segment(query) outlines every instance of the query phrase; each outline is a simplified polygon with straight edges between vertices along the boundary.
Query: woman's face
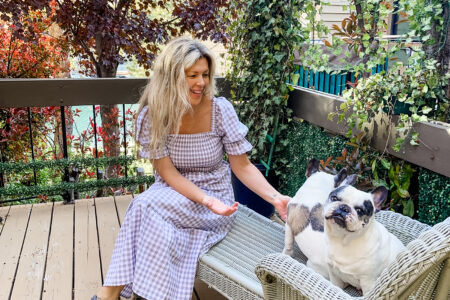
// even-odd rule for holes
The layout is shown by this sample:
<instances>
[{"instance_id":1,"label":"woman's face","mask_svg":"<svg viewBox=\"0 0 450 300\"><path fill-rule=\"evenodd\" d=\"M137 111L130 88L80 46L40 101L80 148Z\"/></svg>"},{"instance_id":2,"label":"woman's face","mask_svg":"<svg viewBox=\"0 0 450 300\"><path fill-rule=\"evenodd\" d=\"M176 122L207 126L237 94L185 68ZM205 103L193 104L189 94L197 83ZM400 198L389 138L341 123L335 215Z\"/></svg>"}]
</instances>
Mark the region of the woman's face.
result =
<instances>
[{"instance_id":1,"label":"woman's face","mask_svg":"<svg viewBox=\"0 0 450 300\"><path fill-rule=\"evenodd\" d=\"M186 79L188 84L190 101L191 105L195 106L201 103L204 93L205 89L209 84L209 69L208 62L206 58L201 58L191 67L185 70Z\"/></svg>"}]
</instances>

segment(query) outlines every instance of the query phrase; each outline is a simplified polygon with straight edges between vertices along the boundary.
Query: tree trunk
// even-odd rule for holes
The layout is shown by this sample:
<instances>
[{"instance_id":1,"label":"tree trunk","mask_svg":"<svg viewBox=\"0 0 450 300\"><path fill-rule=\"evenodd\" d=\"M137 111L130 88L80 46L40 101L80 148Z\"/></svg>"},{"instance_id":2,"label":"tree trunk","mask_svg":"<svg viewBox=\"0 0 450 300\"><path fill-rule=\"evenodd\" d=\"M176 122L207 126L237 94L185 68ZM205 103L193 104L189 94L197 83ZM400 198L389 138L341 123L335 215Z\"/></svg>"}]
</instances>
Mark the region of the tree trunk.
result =
<instances>
[{"instance_id":1,"label":"tree trunk","mask_svg":"<svg viewBox=\"0 0 450 300\"><path fill-rule=\"evenodd\" d=\"M120 139L119 116L119 110L117 105L100 105L100 112L104 134L103 141L104 153L106 157L115 157L120 155ZM113 66L113 69L100 68L101 72L101 77L106 78L115 78L117 66ZM105 171L106 178L113 178L118 177L117 172L114 172L114 166L108 166Z\"/></svg>"},{"instance_id":2,"label":"tree trunk","mask_svg":"<svg viewBox=\"0 0 450 300\"><path fill-rule=\"evenodd\" d=\"M100 112L103 130L103 139L104 155L107 157L114 157L120 155L120 134L118 116L118 105L100 105ZM96 64L95 62L98 78L115 78L118 65L117 61L113 61L105 57L105 53L117 52L116 56L119 50L112 44L105 41L102 34L99 32L95 34L96 53L98 58ZM118 173L114 171L114 166L106 167L106 179L118 177ZM114 55L110 56L114 58Z\"/></svg>"}]
</instances>

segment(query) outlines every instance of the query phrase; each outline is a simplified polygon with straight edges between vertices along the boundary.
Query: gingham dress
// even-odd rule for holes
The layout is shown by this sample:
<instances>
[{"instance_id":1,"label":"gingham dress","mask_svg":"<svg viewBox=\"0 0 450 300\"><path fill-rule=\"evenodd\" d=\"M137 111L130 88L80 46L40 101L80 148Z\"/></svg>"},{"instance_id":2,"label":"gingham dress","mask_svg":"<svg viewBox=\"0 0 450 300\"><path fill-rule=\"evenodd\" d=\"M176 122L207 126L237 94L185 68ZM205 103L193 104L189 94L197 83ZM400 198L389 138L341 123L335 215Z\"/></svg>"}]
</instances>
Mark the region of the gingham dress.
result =
<instances>
[{"instance_id":1,"label":"gingham dress","mask_svg":"<svg viewBox=\"0 0 450 300\"><path fill-rule=\"evenodd\" d=\"M131 296L132 291L148 300L174 300L191 298L198 258L217 242L224 238L230 229L235 215L227 217L216 215L205 207L190 200L173 189L155 172L155 182L148 190L134 198L127 210L123 224L118 235L104 285L109 286L127 285L120 294L127 298ZM161 151L153 152L146 150L150 140L150 123L147 118L147 106L142 110L137 119L137 138L143 149L137 153L140 157L157 159L168 155L180 173L210 195L214 196L230 206L235 202L231 182L229 165L223 159L224 151L235 156L251 150L252 146L245 138L248 128L239 121L232 105L225 98L221 97L212 100L211 131L193 134L170 135L165 146Z\"/></svg>"}]
</instances>

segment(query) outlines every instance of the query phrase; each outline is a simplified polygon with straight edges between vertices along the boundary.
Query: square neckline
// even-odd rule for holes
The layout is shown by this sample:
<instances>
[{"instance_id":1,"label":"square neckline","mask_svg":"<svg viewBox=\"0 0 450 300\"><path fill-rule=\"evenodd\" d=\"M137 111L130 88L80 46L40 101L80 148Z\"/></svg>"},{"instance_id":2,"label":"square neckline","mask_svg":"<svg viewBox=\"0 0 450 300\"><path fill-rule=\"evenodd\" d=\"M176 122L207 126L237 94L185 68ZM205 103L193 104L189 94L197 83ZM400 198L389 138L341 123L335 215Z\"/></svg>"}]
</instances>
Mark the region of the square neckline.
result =
<instances>
[{"instance_id":1,"label":"square neckline","mask_svg":"<svg viewBox=\"0 0 450 300\"><path fill-rule=\"evenodd\" d=\"M212 103L211 108L211 117L210 115L211 121L211 127L209 131L200 132L196 133L181 133L175 134L173 133L168 135L169 137L182 136L193 136L205 134L211 134L214 132L215 126L215 116L216 102L215 97L212 97L211 100Z\"/></svg>"}]
</instances>

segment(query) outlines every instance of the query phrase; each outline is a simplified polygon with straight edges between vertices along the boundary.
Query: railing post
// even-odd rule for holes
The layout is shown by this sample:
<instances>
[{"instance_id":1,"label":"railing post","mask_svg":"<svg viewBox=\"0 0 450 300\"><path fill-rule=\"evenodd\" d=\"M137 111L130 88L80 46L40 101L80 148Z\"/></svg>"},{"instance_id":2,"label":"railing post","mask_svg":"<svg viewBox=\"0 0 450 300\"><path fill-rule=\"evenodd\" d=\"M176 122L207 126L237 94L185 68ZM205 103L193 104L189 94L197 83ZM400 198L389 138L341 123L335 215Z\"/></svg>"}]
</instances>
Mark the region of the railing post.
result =
<instances>
[{"instance_id":1,"label":"railing post","mask_svg":"<svg viewBox=\"0 0 450 300\"><path fill-rule=\"evenodd\" d=\"M127 151L126 134L126 123L125 104L123 104L123 120L124 128L123 126L124 138L124 148L125 156L127 155ZM127 178L127 165L125 165L125 178Z\"/></svg>"},{"instance_id":2,"label":"railing post","mask_svg":"<svg viewBox=\"0 0 450 300\"><path fill-rule=\"evenodd\" d=\"M70 176L69 180L73 179L73 182L78 182L79 180L79 176L81 172L81 170L77 167L72 167L71 174L71 178ZM73 200L79 199L80 198L79 193L76 189L73 193Z\"/></svg>"},{"instance_id":3,"label":"railing post","mask_svg":"<svg viewBox=\"0 0 450 300\"><path fill-rule=\"evenodd\" d=\"M138 167L137 170L137 176L140 177L145 175L144 173L144 169L142 167ZM139 187L139 193L143 193L145 191L145 187L144 184L140 184Z\"/></svg>"},{"instance_id":4,"label":"railing post","mask_svg":"<svg viewBox=\"0 0 450 300\"><path fill-rule=\"evenodd\" d=\"M32 129L31 116L31 112L30 107L27 107L28 117L28 123L30 139L31 149L32 159L33 163L35 160L34 153L33 138ZM37 185L37 179L36 172L35 168L33 168L34 180L35 185Z\"/></svg>"},{"instance_id":5,"label":"railing post","mask_svg":"<svg viewBox=\"0 0 450 300\"><path fill-rule=\"evenodd\" d=\"M62 142L63 158L67 159L68 157L67 141L66 130L66 124L65 110L64 106L60 106L61 121L62 135ZM69 189L63 196L64 200L64 204L71 203L71 191ZM64 172L63 178L65 182L70 182L70 178L69 171L68 167L65 167Z\"/></svg>"},{"instance_id":6,"label":"railing post","mask_svg":"<svg viewBox=\"0 0 450 300\"><path fill-rule=\"evenodd\" d=\"M97 180L101 180L104 179L104 174L103 170L98 170L97 173ZM97 190L96 197L103 197L104 195L104 193L103 188Z\"/></svg>"},{"instance_id":7,"label":"railing post","mask_svg":"<svg viewBox=\"0 0 450 300\"><path fill-rule=\"evenodd\" d=\"M75 196L74 195L74 189L70 189L69 196L69 201L65 201L64 203L66 204L70 204L74 203ZM76 180L72 177L69 178L69 183L74 183L75 181Z\"/></svg>"},{"instance_id":8,"label":"railing post","mask_svg":"<svg viewBox=\"0 0 450 300\"><path fill-rule=\"evenodd\" d=\"M0 172L0 187L5 187L5 181L4 183L5 178L4 177L4 173L2 172ZM0 162L4 162L6 161L3 155L3 150L1 146L0 149Z\"/></svg>"},{"instance_id":9,"label":"railing post","mask_svg":"<svg viewBox=\"0 0 450 300\"><path fill-rule=\"evenodd\" d=\"M97 137L96 120L95 105L93 105L93 113L94 135L95 152L95 156L97 160L98 158L98 150ZM98 167L96 167L97 179L99 179L99 171Z\"/></svg>"}]
</instances>

